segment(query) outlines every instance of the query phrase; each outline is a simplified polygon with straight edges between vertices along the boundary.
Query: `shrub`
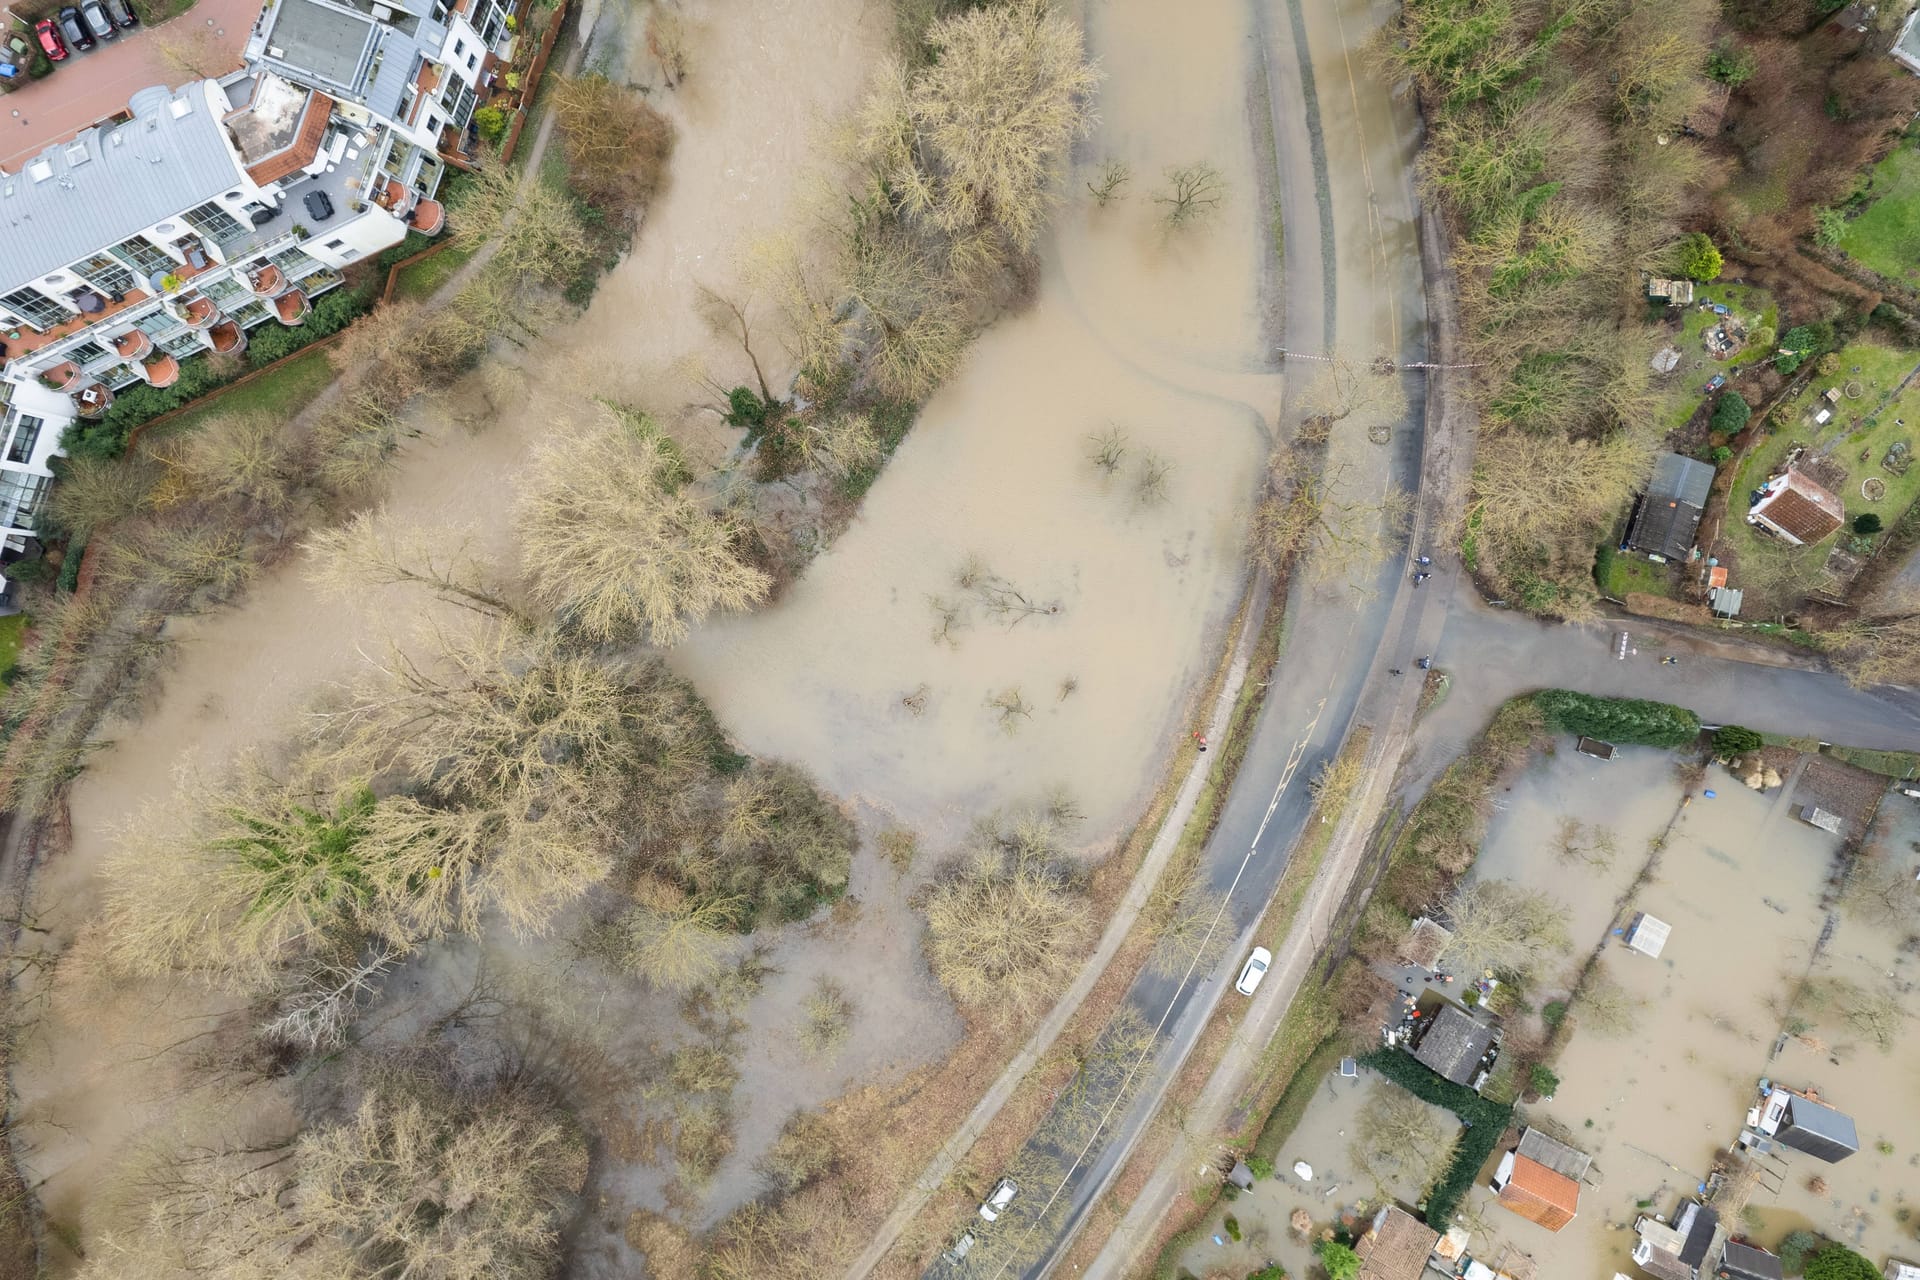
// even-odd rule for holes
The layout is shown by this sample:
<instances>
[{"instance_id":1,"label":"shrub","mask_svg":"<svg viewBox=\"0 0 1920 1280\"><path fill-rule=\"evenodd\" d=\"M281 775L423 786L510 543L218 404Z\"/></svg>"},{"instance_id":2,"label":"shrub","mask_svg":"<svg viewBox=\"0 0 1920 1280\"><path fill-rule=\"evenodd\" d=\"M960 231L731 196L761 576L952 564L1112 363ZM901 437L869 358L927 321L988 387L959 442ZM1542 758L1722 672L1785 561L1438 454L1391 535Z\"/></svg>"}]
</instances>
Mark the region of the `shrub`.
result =
<instances>
[{"instance_id":1,"label":"shrub","mask_svg":"<svg viewBox=\"0 0 1920 1280\"><path fill-rule=\"evenodd\" d=\"M1855 517L1851 526L1854 532L1862 536L1870 536L1881 532L1884 526L1882 519L1877 513L1865 512Z\"/></svg>"},{"instance_id":2,"label":"shrub","mask_svg":"<svg viewBox=\"0 0 1920 1280\"><path fill-rule=\"evenodd\" d=\"M1329 1240L1321 1243L1317 1249L1321 1263L1331 1280L1352 1280L1360 1274L1361 1260L1356 1252L1348 1245Z\"/></svg>"},{"instance_id":3,"label":"shrub","mask_svg":"<svg viewBox=\"0 0 1920 1280\"><path fill-rule=\"evenodd\" d=\"M1242 1230L1236 1217L1230 1214L1225 1216L1223 1223L1224 1230L1230 1240L1237 1242L1242 1239Z\"/></svg>"},{"instance_id":4,"label":"shrub","mask_svg":"<svg viewBox=\"0 0 1920 1280\"><path fill-rule=\"evenodd\" d=\"M53 72L53 64L44 53L36 50L28 64L27 71L28 77L32 79L41 79Z\"/></svg>"},{"instance_id":5,"label":"shrub","mask_svg":"<svg viewBox=\"0 0 1920 1280\"><path fill-rule=\"evenodd\" d=\"M1274 1176L1275 1168L1274 1163L1271 1159L1254 1153L1245 1160L1248 1168L1255 1178L1260 1180L1269 1179Z\"/></svg>"},{"instance_id":6,"label":"shrub","mask_svg":"<svg viewBox=\"0 0 1920 1280\"><path fill-rule=\"evenodd\" d=\"M1596 583L1604 593L1609 587L1612 573L1618 554L1617 549L1610 543L1604 543L1597 546L1594 573Z\"/></svg>"},{"instance_id":7,"label":"shrub","mask_svg":"<svg viewBox=\"0 0 1920 1280\"><path fill-rule=\"evenodd\" d=\"M478 108L472 115L473 122L481 137L490 144L497 144L504 136L508 123L507 113L500 107L489 105Z\"/></svg>"},{"instance_id":8,"label":"shrub","mask_svg":"<svg viewBox=\"0 0 1920 1280\"><path fill-rule=\"evenodd\" d=\"M1542 1019L1549 1031L1556 1029L1563 1020L1567 1011L1567 1004L1563 1001L1549 1001L1542 1009L1541 1013Z\"/></svg>"},{"instance_id":9,"label":"shrub","mask_svg":"<svg viewBox=\"0 0 1920 1280\"><path fill-rule=\"evenodd\" d=\"M1715 280L1723 269L1723 257L1705 233L1694 232L1685 237L1680 244L1677 255L1681 272L1691 279L1700 282Z\"/></svg>"},{"instance_id":10,"label":"shrub","mask_svg":"<svg viewBox=\"0 0 1920 1280\"><path fill-rule=\"evenodd\" d=\"M68 546L64 555L56 585L58 591L70 594L77 589L79 576L84 560L85 542L81 541Z\"/></svg>"},{"instance_id":11,"label":"shrub","mask_svg":"<svg viewBox=\"0 0 1920 1280\"><path fill-rule=\"evenodd\" d=\"M1722 394L1713 411L1710 421L1710 429L1717 434L1730 436L1741 430L1751 418L1751 405L1737 392L1729 390Z\"/></svg>"},{"instance_id":12,"label":"shrub","mask_svg":"<svg viewBox=\"0 0 1920 1280\"><path fill-rule=\"evenodd\" d=\"M1830 1243L1814 1256L1805 1269L1806 1280L1880 1280L1881 1273L1868 1259L1839 1243Z\"/></svg>"},{"instance_id":13,"label":"shrub","mask_svg":"<svg viewBox=\"0 0 1920 1280\"><path fill-rule=\"evenodd\" d=\"M1691 742L1700 732L1699 716L1685 708L1649 700L1598 697L1569 690L1554 689L1535 694L1535 703L1549 724L1564 732L1616 742L1675 748Z\"/></svg>"},{"instance_id":14,"label":"shrub","mask_svg":"<svg viewBox=\"0 0 1920 1280\"><path fill-rule=\"evenodd\" d=\"M1817 243L1826 246L1836 246L1844 239L1847 226L1847 218L1842 210L1830 207L1819 207L1814 210L1815 222L1815 230L1814 237Z\"/></svg>"},{"instance_id":15,"label":"shrub","mask_svg":"<svg viewBox=\"0 0 1920 1280\"><path fill-rule=\"evenodd\" d=\"M1715 447L1709 451L1709 460L1717 466L1723 465L1731 460L1733 456L1733 451L1730 447L1722 445Z\"/></svg>"},{"instance_id":16,"label":"shrub","mask_svg":"<svg viewBox=\"0 0 1920 1280\"><path fill-rule=\"evenodd\" d=\"M1249 1273L1245 1280L1287 1280L1287 1274L1284 1268L1277 1264L1274 1264Z\"/></svg>"},{"instance_id":17,"label":"shrub","mask_svg":"<svg viewBox=\"0 0 1920 1280\"><path fill-rule=\"evenodd\" d=\"M1791 329L1780 339L1780 353L1775 360L1775 368L1783 374L1792 374L1806 360L1813 357L1832 337L1831 325L1801 325Z\"/></svg>"},{"instance_id":18,"label":"shrub","mask_svg":"<svg viewBox=\"0 0 1920 1280\"><path fill-rule=\"evenodd\" d=\"M1750 50L1723 38L1708 58L1707 71L1709 77L1732 88L1738 88L1752 78L1757 69L1756 60Z\"/></svg>"},{"instance_id":19,"label":"shrub","mask_svg":"<svg viewBox=\"0 0 1920 1280\"><path fill-rule=\"evenodd\" d=\"M1713 738L1713 750L1717 759L1732 760L1753 751L1759 750L1764 744L1762 737L1758 732L1740 725L1726 725L1715 731Z\"/></svg>"},{"instance_id":20,"label":"shrub","mask_svg":"<svg viewBox=\"0 0 1920 1280\"><path fill-rule=\"evenodd\" d=\"M1556 1092L1560 1079L1554 1071L1544 1064L1536 1064L1531 1067L1529 1075L1529 1087L1535 1093L1542 1096L1549 1096Z\"/></svg>"},{"instance_id":21,"label":"shrub","mask_svg":"<svg viewBox=\"0 0 1920 1280\"><path fill-rule=\"evenodd\" d=\"M1805 1230L1795 1230L1786 1236L1776 1252L1784 1269L1789 1275L1797 1275L1803 1272L1810 1257L1820 1249L1825 1242L1823 1238L1813 1232Z\"/></svg>"}]
</instances>

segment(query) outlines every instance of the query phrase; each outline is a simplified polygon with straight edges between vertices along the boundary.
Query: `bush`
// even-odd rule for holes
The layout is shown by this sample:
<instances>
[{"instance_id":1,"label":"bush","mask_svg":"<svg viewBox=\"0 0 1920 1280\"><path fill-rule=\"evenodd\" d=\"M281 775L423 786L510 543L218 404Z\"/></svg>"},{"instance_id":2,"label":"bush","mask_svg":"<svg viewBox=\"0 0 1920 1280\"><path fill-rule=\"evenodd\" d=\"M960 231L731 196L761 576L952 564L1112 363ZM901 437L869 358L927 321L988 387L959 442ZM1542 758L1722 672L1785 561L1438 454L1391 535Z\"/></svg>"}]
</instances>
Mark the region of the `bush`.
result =
<instances>
[{"instance_id":1,"label":"bush","mask_svg":"<svg viewBox=\"0 0 1920 1280\"><path fill-rule=\"evenodd\" d=\"M1822 324L1797 326L1787 331L1780 341L1781 353L1775 359L1775 368L1783 374L1790 374L1830 344L1833 336L1831 325Z\"/></svg>"},{"instance_id":2,"label":"bush","mask_svg":"<svg viewBox=\"0 0 1920 1280\"><path fill-rule=\"evenodd\" d=\"M1882 519L1878 514L1871 512L1865 512L1855 517L1851 526L1854 532L1862 536L1870 536L1881 532L1884 526Z\"/></svg>"},{"instance_id":3,"label":"bush","mask_svg":"<svg viewBox=\"0 0 1920 1280\"><path fill-rule=\"evenodd\" d=\"M1237 1242L1242 1239L1242 1231L1239 1223L1235 1215L1227 1214L1223 1222L1223 1229L1230 1240Z\"/></svg>"},{"instance_id":4,"label":"bush","mask_svg":"<svg viewBox=\"0 0 1920 1280\"><path fill-rule=\"evenodd\" d=\"M1759 750L1764 744L1761 733L1739 725L1726 725L1715 731L1713 737L1713 748L1716 758L1730 761L1750 752Z\"/></svg>"},{"instance_id":5,"label":"bush","mask_svg":"<svg viewBox=\"0 0 1920 1280\"><path fill-rule=\"evenodd\" d=\"M1465 1200L1479 1171L1501 1139L1512 1114L1512 1109L1434 1074L1408 1054L1396 1049L1375 1050L1360 1061L1425 1101L1452 1111L1465 1125L1448 1168L1429 1191L1423 1216L1429 1224L1448 1224L1457 1207Z\"/></svg>"},{"instance_id":6,"label":"bush","mask_svg":"<svg viewBox=\"0 0 1920 1280\"><path fill-rule=\"evenodd\" d=\"M1549 1031L1555 1030L1564 1019L1568 1007L1565 1001L1549 1001L1542 1009L1541 1013L1542 1019Z\"/></svg>"},{"instance_id":7,"label":"bush","mask_svg":"<svg viewBox=\"0 0 1920 1280\"><path fill-rule=\"evenodd\" d=\"M1805 1271L1806 1280L1880 1280L1881 1273L1868 1259L1839 1243L1829 1243L1807 1265Z\"/></svg>"},{"instance_id":8,"label":"bush","mask_svg":"<svg viewBox=\"0 0 1920 1280\"><path fill-rule=\"evenodd\" d=\"M1699 716L1685 708L1649 700L1598 697L1569 690L1554 689L1535 694L1535 703L1548 723L1567 733L1598 738L1611 742L1673 748L1693 742L1700 730Z\"/></svg>"},{"instance_id":9,"label":"bush","mask_svg":"<svg viewBox=\"0 0 1920 1280\"><path fill-rule=\"evenodd\" d=\"M1321 1263L1331 1280L1352 1280L1360 1274L1361 1260L1356 1252L1348 1245L1329 1240L1321 1243L1317 1248Z\"/></svg>"},{"instance_id":10,"label":"bush","mask_svg":"<svg viewBox=\"0 0 1920 1280\"><path fill-rule=\"evenodd\" d=\"M1808 1259L1826 1243L1822 1237L1813 1232L1805 1230L1798 1230L1788 1233L1776 1252L1784 1271L1790 1275L1799 1275L1805 1270Z\"/></svg>"},{"instance_id":11,"label":"bush","mask_svg":"<svg viewBox=\"0 0 1920 1280\"><path fill-rule=\"evenodd\" d=\"M1724 465L1732 459L1733 451L1730 447L1722 445L1715 447L1709 451L1709 460L1716 466Z\"/></svg>"},{"instance_id":12,"label":"bush","mask_svg":"<svg viewBox=\"0 0 1920 1280\"><path fill-rule=\"evenodd\" d=\"M508 114L500 107L489 105L478 108L472 115L472 120L480 135L487 143L498 144L504 136L508 125Z\"/></svg>"},{"instance_id":13,"label":"bush","mask_svg":"<svg viewBox=\"0 0 1920 1280\"><path fill-rule=\"evenodd\" d=\"M30 79L41 79L53 72L53 64L44 53L36 50L27 66L27 74Z\"/></svg>"},{"instance_id":14,"label":"bush","mask_svg":"<svg viewBox=\"0 0 1920 1280\"><path fill-rule=\"evenodd\" d=\"M1741 430L1751 418L1751 405L1737 392L1730 390L1723 392L1715 407L1710 420L1710 429L1717 434L1730 436Z\"/></svg>"},{"instance_id":15,"label":"bush","mask_svg":"<svg viewBox=\"0 0 1920 1280\"><path fill-rule=\"evenodd\" d=\"M1275 1171L1273 1160L1254 1153L1245 1160L1249 1170L1258 1181L1273 1178Z\"/></svg>"},{"instance_id":16,"label":"bush","mask_svg":"<svg viewBox=\"0 0 1920 1280\"><path fill-rule=\"evenodd\" d=\"M77 589L80 572L84 561L85 541L69 545L66 551L60 569L56 585L58 591L70 594Z\"/></svg>"},{"instance_id":17,"label":"bush","mask_svg":"<svg viewBox=\"0 0 1920 1280\"><path fill-rule=\"evenodd\" d=\"M1597 546L1594 573L1595 582L1603 592L1609 589L1614 565L1618 555L1617 549L1609 542Z\"/></svg>"},{"instance_id":18,"label":"bush","mask_svg":"<svg viewBox=\"0 0 1920 1280\"><path fill-rule=\"evenodd\" d=\"M1723 269L1723 257L1705 233L1694 232L1683 238L1678 250L1679 269L1690 279L1701 282L1715 280Z\"/></svg>"},{"instance_id":19,"label":"bush","mask_svg":"<svg viewBox=\"0 0 1920 1280\"><path fill-rule=\"evenodd\" d=\"M1287 1280L1287 1274L1284 1268L1277 1264L1274 1264L1249 1273L1245 1280Z\"/></svg>"},{"instance_id":20,"label":"bush","mask_svg":"<svg viewBox=\"0 0 1920 1280\"><path fill-rule=\"evenodd\" d=\"M1529 1075L1529 1087L1536 1095L1549 1096L1556 1092L1560 1082L1558 1075L1544 1064L1536 1064L1531 1067Z\"/></svg>"},{"instance_id":21,"label":"bush","mask_svg":"<svg viewBox=\"0 0 1920 1280\"><path fill-rule=\"evenodd\" d=\"M1709 77L1732 88L1738 88L1751 79L1757 70L1756 59L1750 50L1729 40L1723 39L1709 56L1707 70Z\"/></svg>"}]
</instances>

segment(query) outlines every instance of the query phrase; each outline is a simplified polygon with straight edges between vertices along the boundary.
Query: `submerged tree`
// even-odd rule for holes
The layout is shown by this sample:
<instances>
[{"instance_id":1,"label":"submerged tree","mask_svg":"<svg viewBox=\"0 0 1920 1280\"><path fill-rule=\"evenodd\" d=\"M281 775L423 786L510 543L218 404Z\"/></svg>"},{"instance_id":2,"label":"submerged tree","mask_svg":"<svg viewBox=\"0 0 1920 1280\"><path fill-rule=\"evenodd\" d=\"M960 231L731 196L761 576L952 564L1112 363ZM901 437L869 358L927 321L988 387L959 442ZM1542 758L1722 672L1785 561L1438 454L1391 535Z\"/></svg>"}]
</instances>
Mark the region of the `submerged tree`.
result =
<instances>
[{"instance_id":1,"label":"submerged tree","mask_svg":"<svg viewBox=\"0 0 1920 1280\"><path fill-rule=\"evenodd\" d=\"M1504 881L1476 879L1457 888L1448 903L1447 912L1453 935L1442 956L1450 967L1472 975L1487 971L1525 975L1536 973L1551 953L1564 950L1568 944L1567 907L1552 896Z\"/></svg>"}]
</instances>

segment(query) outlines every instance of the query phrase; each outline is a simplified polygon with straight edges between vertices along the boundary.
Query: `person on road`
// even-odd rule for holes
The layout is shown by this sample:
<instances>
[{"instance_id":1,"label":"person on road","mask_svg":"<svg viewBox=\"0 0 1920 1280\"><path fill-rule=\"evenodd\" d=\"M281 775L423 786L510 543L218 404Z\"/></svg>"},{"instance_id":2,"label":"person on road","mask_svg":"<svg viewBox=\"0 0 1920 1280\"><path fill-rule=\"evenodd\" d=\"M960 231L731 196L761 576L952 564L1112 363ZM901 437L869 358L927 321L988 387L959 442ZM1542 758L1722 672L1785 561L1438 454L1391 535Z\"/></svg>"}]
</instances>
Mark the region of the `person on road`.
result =
<instances>
[{"instance_id":1,"label":"person on road","mask_svg":"<svg viewBox=\"0 0 1920 1280\"><path fill-rule=\"evenodd\" d=\"M1427 670L1431 669L1432 663L1430 656L1424 656L1417 660L1417 666L1422 670Z\"/></svg>"}]
</instances>

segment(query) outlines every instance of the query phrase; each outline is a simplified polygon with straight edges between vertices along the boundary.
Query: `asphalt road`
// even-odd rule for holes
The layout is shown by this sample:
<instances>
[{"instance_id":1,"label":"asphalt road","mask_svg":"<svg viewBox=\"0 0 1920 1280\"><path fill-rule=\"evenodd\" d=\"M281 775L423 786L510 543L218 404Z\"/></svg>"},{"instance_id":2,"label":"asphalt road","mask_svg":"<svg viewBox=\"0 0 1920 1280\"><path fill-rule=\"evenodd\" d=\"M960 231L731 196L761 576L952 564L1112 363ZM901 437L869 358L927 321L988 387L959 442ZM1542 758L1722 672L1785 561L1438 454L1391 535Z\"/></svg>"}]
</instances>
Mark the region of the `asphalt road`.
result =
<instances>
[{"instance_id":1,"label":"asphalt road","mask_svg":"<svg viewBox=\"0 0 1920 1280\"><path fill-rule=\"evenodd\" d=\"M1426 588L1414 587L1404 562L1393 562L1363 581L1332 587L1297 580L1288 596L1288 641L1237 780L1202 858L1202 876L1227 901L1216 927L1236 940L1211 972L1142 973L1125 1001L1158 1035L1154 1048L1121 1073L1107 1067L1098 1082L1064 1090L1057 1107L1095 1111L1098 1127L1082 1123L1068 1144L1035 1139L1014 1163L1017 1170L1045 1170L1045 1177L1023 1176L1019 1196L997 1223L969 1223L977 1245L961 1264L938 1261L925 1273L940 1280L1044 1276L1131 1150L1242 964L1252 925L1266 907L1310 813L1309 780L1339 747L1364 696L1398 667L1411 679L1421 636L1439 635L1433 658L1454 677L1450 696L1422 728L1420 752L1442 765L1504 699L1530 689L1564 685L1606 694L1658 697L1692 707L1705 718L1867 746L1920 748L1920 694L1907 690L1857 691L1828 673L1745 663L1698 642L1648 633L1641 653L1623 663L1612 655L1613 626L1574 628L1545 624L1482 604L1456 563L1442 563ZM1425 359L1428 334L1411 177L1418 131L1410 110L1370 76L1358 53L1372 27L1369 0L1248 0L1257 37L1252 77L1266 80L1277 145L1277 191L1285 227L1285 344L1295 351L1394 352L1402 363ZM1424 385L1409 375L1409 407L1388 444L1333 455L1354 484L1415 487L1423 471ZM1290 366L1287 393L1295 396L1308 377ZM1664 654L1682 654L1679 666L1659 665Z\"/></svg>"}]
</instances>

